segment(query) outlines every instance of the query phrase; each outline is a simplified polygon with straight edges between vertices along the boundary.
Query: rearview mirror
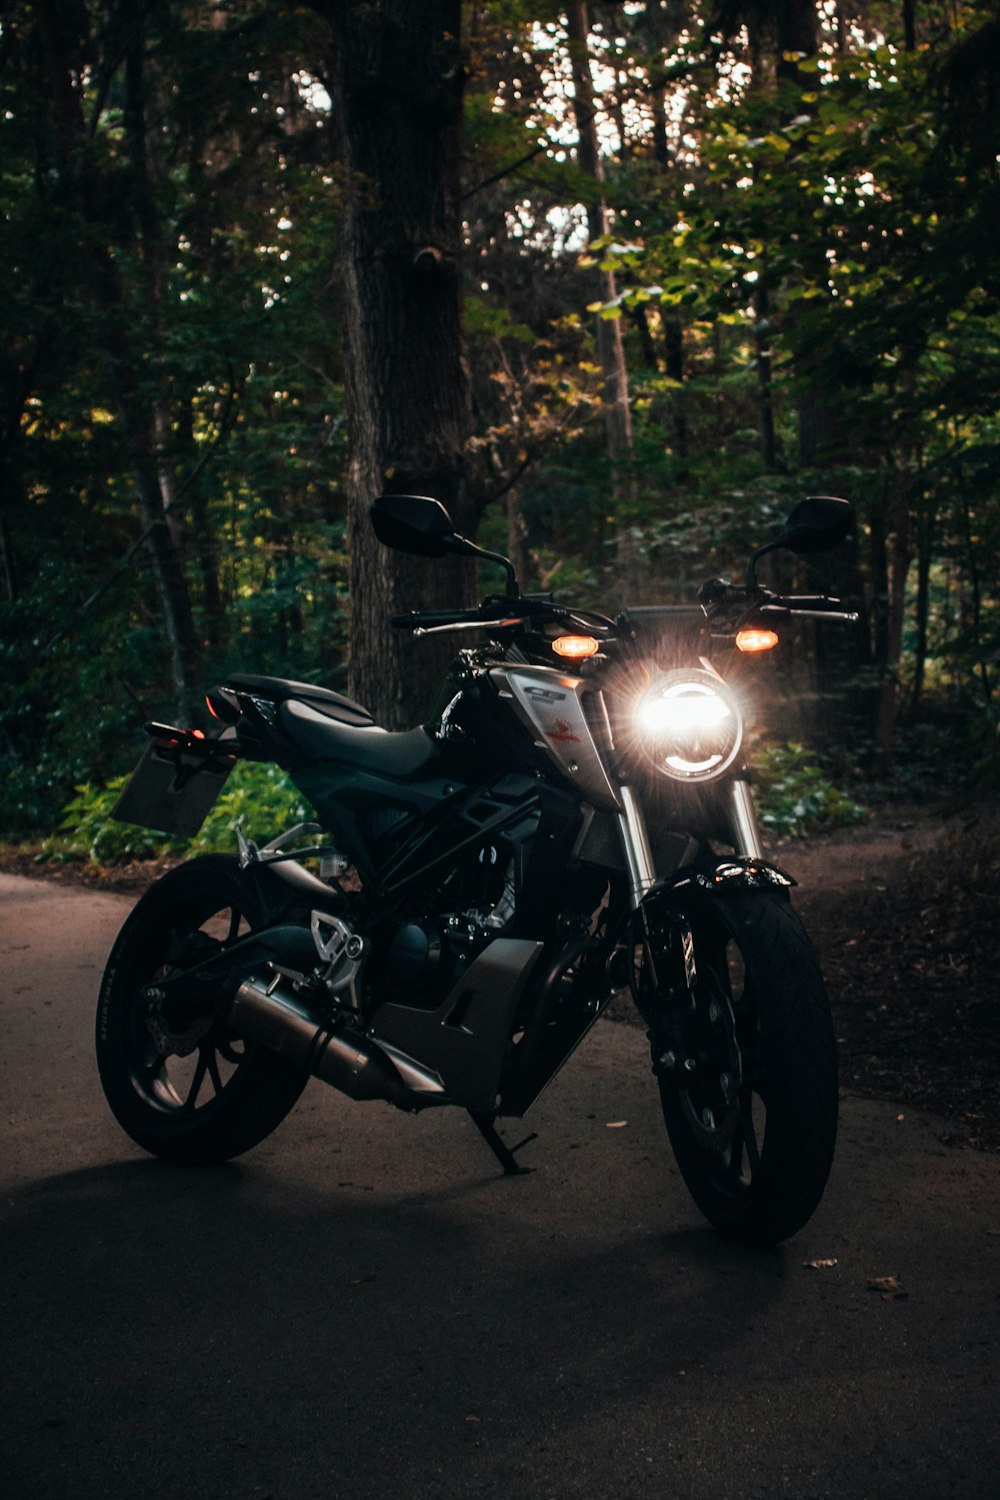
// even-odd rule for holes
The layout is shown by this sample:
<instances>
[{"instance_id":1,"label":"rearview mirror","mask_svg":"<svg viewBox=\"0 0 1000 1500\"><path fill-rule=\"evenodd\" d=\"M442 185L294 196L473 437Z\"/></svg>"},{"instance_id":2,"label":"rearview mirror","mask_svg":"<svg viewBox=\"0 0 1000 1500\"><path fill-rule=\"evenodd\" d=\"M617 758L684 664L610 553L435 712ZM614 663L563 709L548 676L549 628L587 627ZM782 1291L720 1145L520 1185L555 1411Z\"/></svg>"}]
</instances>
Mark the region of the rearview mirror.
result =
<instances>
[{"instance_id":1,"label":"rearview mirror","mask_svg":"<svg viewBox=\"0 0 1000 1500\"><path fill-rule=\"evenodd\" d=\"M475 550L474 545L458 535L448 511L440 501L431 497L404 495L381 495L371 504L370 515L375 534L385 546L414 555L436 557Z\"/></svg>"},{"instance_id":2,"label":"rearview mirror","mask_svg":"<svg viewBox=\"0 0 1000 1500\"><path fill-rule=\"evenodd\" d=\"M760 557L774 550L788 550L798 555L807 555L830 550L845 540L853 520L853 508L848 500L827 496L810 496L795 506L786 521L781 533L752 554L748 565L747 588L756 588L756 564Z\"/></svg>"},{"instance_id":3,"label":"rearview mirror","mask_svg":"<svg viewBox=\"0 0 1000 1500\"><path fill-rule=\"evenodd\" d=\"M437 558L450 554L478 557L498 562L507 572L507 598L515 598L520 595L514 568L509 559L501 554L489 552L456 532L451 517L442 503L431 497L407 495L381 495L374 500L370 508L370 518L377 538L388 547L414 555Z\"/></svg>"},{"instance_id":4,"label":"rearview mirror","mask_svg":"<svg viewBox=\"0 0 1000 1500\"><path fill-rule=\"evenodd\" d=\"M824 496L812 496L806 498L793 509L786 522L783 531L771 545L802 554L825 551L839 545L847 536L853 517L853 510L849 502L840 498Z\"/></svg>"}]
</instances>

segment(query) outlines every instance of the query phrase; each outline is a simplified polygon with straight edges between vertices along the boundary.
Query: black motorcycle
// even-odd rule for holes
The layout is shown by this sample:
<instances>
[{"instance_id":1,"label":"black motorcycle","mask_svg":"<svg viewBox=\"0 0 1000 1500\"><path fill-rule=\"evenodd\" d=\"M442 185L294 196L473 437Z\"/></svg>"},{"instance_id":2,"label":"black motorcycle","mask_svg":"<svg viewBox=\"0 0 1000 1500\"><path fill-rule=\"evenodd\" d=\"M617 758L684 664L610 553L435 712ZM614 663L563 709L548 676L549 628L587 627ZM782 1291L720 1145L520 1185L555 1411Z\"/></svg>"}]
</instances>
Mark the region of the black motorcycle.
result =
<instances>
[{"instance_id":1,"label":"black motorcycle","mask_svg":"<svg viewBox=\"0 0 1000 1500\"><path fill-rule=\"evenodd\" d=\"M766 551L821 552L844 540L852 514L847 501L817 496L798 504L780 535L752 555L744 585L711 579L695 606L627 608L616 620L519 590L511 563L458 536L444 507L428 497L382 496L371 507L375 532L385 545L430 558L452 553L493 557L507 569L507 589L473 609L403 615L392 623L416 636L467 633L434 722L408 732L386 732L352 699L307 683L235 673L207 696L219 733L149 725L150 744L117 805L116 817L172 832L195 832L238 757L282 766L318 815L259 847L237 830L238 854L195 858L164 875L139 901L116 940L102 984L97 1023L97 1056L104 1092L121 1127L144 1149L176 1163L214 1163L248 1150L276 1128L313 1074L356 1099L382 1099L410 1112L452 1104L468 1111L507 1173L523 1170L496 1128L497 1117L523 1117L617 992L629 991L646 1026L666 1125L679 1168L698 1207L719 1230L753 1244L775 1243L799 1230L818 1205L830 1168L836 1132L837 1070L830 1014L820 971L789 898L790 877L764 859L743 751L744 711L718 668L775 643L774 623L793 614L854 619L829 597L780 597L757 584L755 562Z\"/></svg>"}]
</instances>

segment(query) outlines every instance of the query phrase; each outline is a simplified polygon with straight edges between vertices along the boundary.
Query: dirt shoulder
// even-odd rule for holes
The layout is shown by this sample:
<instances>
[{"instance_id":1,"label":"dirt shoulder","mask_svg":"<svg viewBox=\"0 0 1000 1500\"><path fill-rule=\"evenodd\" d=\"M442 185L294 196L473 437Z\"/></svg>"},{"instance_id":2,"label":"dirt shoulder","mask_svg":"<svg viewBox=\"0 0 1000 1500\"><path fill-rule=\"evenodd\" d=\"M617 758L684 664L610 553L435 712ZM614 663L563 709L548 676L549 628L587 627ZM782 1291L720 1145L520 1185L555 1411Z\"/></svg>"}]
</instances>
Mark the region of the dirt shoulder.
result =
<instances>
[{"instance_id":1,"label":"dirt shoulder","mask_svg":"<svg viewBox=\"0 0 1000 1500\"><path fill-rule=\"evenodd\" d=\"M820 955L830 994L840 1047L843 1086L858 1094L907 1103L938 1113L948 1120L947 1141L1000 1151L1000 924L996 892L1000 887L1000 816L994 808L980 808L951 819L920 812L847 835L832 835L780 854L801 883L795 900Z\"/></svg>"},{"instance_id":2,"label":"dirt shoulder","mask_svg":"<svg viewBox=\"0 0 1000 1500\"><path fill-rule=\"evenodd\" d=\"M847 1092L927 1109L947 1120L947 1142L1000 1152L1000 864L1000 813L993 807L968 808L957 814L921 807L883 811L869 823L781 846L771 851L773 859L799 881L793 897L820 955L829 988L840 1049L842 1085ZM139 895L172 862L145 862L108 869L78 864L38 863L34 851L0 851L0 868L11 873Z\"/></svg>"}]
</instances>

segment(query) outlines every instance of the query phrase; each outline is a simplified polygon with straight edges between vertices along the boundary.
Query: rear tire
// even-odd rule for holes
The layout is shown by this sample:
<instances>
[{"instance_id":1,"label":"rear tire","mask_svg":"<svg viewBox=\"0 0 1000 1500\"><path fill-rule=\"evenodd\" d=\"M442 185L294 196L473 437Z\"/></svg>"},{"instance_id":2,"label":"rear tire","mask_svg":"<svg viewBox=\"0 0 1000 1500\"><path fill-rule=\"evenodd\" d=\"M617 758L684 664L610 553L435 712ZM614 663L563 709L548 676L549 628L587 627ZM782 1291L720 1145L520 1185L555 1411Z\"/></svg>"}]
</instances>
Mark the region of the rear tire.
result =
<instances>
[{"instance_id":1,"label":"rear tire","mask_svg":"<svg viewBox=\"0 0 1000 1500\"><path fill-rule=\"evenodd\" d=\"M221 1017L209 1009L184 1021L184 1035L173 1034L163 1016L152 1012L142 990L175 968L187 968L203 954L261 925L265 917L257 891L234 857L210 855L195 859L167 873L139 900L116 940L103 978L97 1016L96 1045L99 1076L108 1102L121 1127L142 1149L169 1161L190 1165L218 1163L245 1152L269 1135L292 1109L307 1081L306 1075L266 1048L238 1037Z\"/></svg>"},{"instance_id":2,"label":"rear tire","mask_svg":"<svg viewBox=\"0 0 1000 1500\"><path fill-rule=\"evenodd\" d=\"M694 1002L682 1023L690 1072L680 1057L671 1067L663 1067L660 1029L654 1028L654 1059L667 1131L684 1181L702 1213L720 1231L747 1244L770 1245L792 1236L809 1220L821 1198L834 1156L838 1098L836 1049L827 996L817 961L800 922L783 892L748 891L707 898L690 912L697 976Z\"/></svg>"}]
</instances>

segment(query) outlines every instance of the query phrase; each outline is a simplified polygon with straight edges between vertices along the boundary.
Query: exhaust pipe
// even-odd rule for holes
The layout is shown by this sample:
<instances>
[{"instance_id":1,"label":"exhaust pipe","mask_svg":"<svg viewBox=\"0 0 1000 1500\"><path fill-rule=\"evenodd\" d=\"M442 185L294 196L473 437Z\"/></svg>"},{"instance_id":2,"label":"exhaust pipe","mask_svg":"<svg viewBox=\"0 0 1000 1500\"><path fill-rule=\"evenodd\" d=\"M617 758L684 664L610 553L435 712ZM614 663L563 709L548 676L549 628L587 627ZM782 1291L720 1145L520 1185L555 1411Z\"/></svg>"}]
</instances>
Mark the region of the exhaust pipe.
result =
<instances>
[{"instance_id":1,"label":"exhaust pipe","mask_svg":"<svg viewBox=\"0 0 1000 1500\"><path fill-rule=\"evenodd\" d=\"M229 1020L238 1033L260 1043L356 1100L385 1099L401 1108L411 1110L432 1099L420 1099L421 1089L409 1087L386 1053L368 1039L356 1033L333 1029L317 1020L305 1003L277 976L268 983L251 976L240 985L229 1012ZM419 1081L415 1066L406 1059L406 1073L414 1075L413 1084ZM434 1083L428 1075L425 1086Z\"/></svg>"},{"instance_id":2,"label":"exhaust pipe","mask_svg":"<svg viewBox=\"0 0 1000 1500\"><path fill-rule=\"evenodd\" d=\"M238 1033L258 1042L356 1100L382 1099L410 1112L449 1101L440 1077L390 1044L320 1022L299 995L276 975L268 982L253 975L240 984L227 1017Z\"/></svg>"}]
</instances>

